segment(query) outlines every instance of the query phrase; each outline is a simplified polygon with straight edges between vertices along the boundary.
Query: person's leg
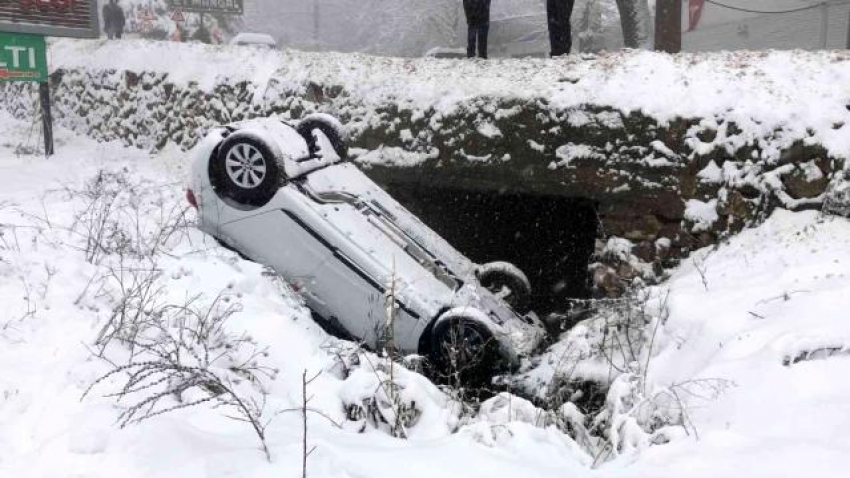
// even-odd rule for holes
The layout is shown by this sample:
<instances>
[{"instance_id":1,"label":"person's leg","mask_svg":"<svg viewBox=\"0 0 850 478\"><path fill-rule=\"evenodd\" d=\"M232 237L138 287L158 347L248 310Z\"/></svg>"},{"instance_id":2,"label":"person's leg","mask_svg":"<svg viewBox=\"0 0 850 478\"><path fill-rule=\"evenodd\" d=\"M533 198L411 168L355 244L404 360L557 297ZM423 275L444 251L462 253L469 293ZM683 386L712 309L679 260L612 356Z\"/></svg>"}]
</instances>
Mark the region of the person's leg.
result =
<instances>
[{"instance_id":1,"label":"person's leg","mask_svg":"<svg viewBox=\"0 0 850 478\"><path fill-rule=\"evenodd\" d=\"M477 31L477 27L472 25L468 25L468 34L467 57L471 58L475 56L476 43Z\"/></svg>"},{"instance_id":2,"label":"person's leg","mask_svg":"<svg viewBox=\"0 0 850 478\"><path fill-rule=\"evenodd\" d=\"M564 55L569 53L571 39L570 36L570 26L569 22L565 21L562 14L551 26L553 33L552 57Z\"/></svg>"},{"instance_id":3,"label":"person's leg","mask_svg":"<svg viewBox=\"0 0 850 478\"><path fill-rule=\"evenodd\" d=\"M559 22L554 22L551 27L553 31L552 48L552 53L551 53L553 57L558 56L565 54L565 42L564 40L565 36L564 27L563 23Z\"/></svg>"},{"instance_id":4,"label":"person's leg","mask_svg":"<svg viewBox=\"0 0 850 478\"><path fill-rule=\"evenodd\" d=\"M479 57L486 59L488 58L488 43L489 27L489 23L479 26L478 45Z\"/></svg>"},{"instance_id":5,"label":"person's leg","mask_svg":"<svg viewBox=\"0 0 850 478\"><path fill-rule=\"evenodd\" d=\"M571 52L572 45L571 22L571 18L574 6L574 0L565 0L566 5L565 6L566 10L565 19L565 24L563 29L565 37L564 40L564 49L563 54L570 54Z\"/></svg>"},{"instance_id":6,"label":"person's leg","mask_svg":"<svg viewBox=\"0 0 850 478\"><path fill-rule=\"evenodd\" d=\"M550 56L556 56L557 44L557 23L555 17L555 9L554 0L547 0L547 20L550 43Z\"/></svg>"}]
</instances>

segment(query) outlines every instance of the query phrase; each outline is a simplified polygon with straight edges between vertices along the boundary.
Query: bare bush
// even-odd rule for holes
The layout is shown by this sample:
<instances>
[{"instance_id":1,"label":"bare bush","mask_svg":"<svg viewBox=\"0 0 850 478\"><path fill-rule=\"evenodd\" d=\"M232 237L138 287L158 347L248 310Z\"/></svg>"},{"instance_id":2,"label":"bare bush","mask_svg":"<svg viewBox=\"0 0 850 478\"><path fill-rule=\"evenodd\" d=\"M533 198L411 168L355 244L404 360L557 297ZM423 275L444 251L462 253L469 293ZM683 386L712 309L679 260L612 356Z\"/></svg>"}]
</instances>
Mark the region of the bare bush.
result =
<instances>
[{"instance_id":1,"label":"bare bush","mask_svg":"<svg viewBox=\"0 0 850 478\"><path fill-rule=\"evenodd\" d=\"M282 410L280 413L296 411L301 414L302 424L302 461L301 465L302 473L302 478L307 478L308 462L308 457L315 451L316 446L308 447L308 415L314 414L322 417L333 425L338 428L343 428L339 424L322 411L313 408L309 406L313 396L308 393L308 387L322 374L320 372L307 379L307 370L302 371L301 390L301 406L297 408Z\"/></svg>"},{"instance_id":2,"label":"bare bush","mask_svg":"<svg viewBox=\"0 0 850 478\"><path fill-rule=\"evenodd\" d=\"M167 413L207 403L217 408L225 407L233 412L227 417L249 424L256 435L266 457L270 458L265 432L269 420L265 414L266 393L263 386L263 379L274 379L278 371L263 364L261 360L269 354L248 336L231 334L225 330L226 320L240 309L227 293L221 293L208 306L201 306L199 297L190 299L180 306L167 304L147 310L137 308L141 303L136 297L124 301L133 318L140 312L143 320L112 321L108 336L131 348L129 360L121 365L110 361L112 368L96 380L84 393L84 398L95 387L119 381L124 383L105 396L130 403L117 419L121 427L146 420ZM131 290L130 294L139 294L138 288Z\"/></svg>"},{"instance_id":3,"label":"bare bush","mask_svg":"<svg viewBox=\"0 0 850 478\"><path fill-rule=\"evenodd\" d=\"M103 279L117 291L116 305L107 321L100 330L95 341L101 355L115 338L129 347L133 356L138 335L145 330L158 327L159 322L170 307L164 301L164 286L158 282L162 274L155 266L145 267L126 267L122 266L109 268Z\"/></svg>"},{"instance_id":4,"label":"bare bush","mask_svg":"<svg viewBox=\"0 0 850 478\"><path fill-rule=\"evenodd\" d=\"M644 288L630 288L621 299L576 300L571 314L584 318L553 349L547 366L552 366L552 376L539 388L530 388L533 382L519 382L519 386L536 395L538 405L544 410L540 419L552 423L576 440L599 464L615 457L636 453L648 446L668 442L678 429L685 435L698 436L698 432L690 417L690 410L701 402L712 400L734 384L721 378L700 378L669 384L652 383L648 377L659 335L669 316L668 302L669 292Z\"/></svg>"},{"instance_id":5,"label":"bare bush","mask_svg":"<svg viewBox=\"0 0 850 478\"><path fill-rule=\"evenodd\" d=\"M186 216L187 208L163 191L171 190L163 185L131 177L126 170L114 171L101 170L80 189L64 188L67 201L83 203L82 209L76 210L72 224L54 224L45 210L44 216L28 215L49 228L58 227L71 235L72 241L66 245L84 252L86 261L93 264L100 264L105 258L113 255L121 257L143 258L153 256L164 251L164 247L173 239L185 234L188 224Z\"/></svg>"},{"instance_id":6,"label":"bare bush","mask_svg":"<svg viewBox=\"0 0 850 478\"><path fill-rule=\"evenodd\" d=\"M21 244L17 231L22 227L18 225L0 222L0 252L21 253ZM0 201L0 212L11 208L13 204L7 201ZM1 263L4 259L3 255L0 255L0 261Z\"/></svg>"},{"instance_id":7,"label":"bare bush","mask_svg":"<svg viewBox=\"0 0 850 478\"><path fill-rule=\"evenodd\" d=\"M692 261L694 268L700 277L700 278L705 290L708 291L709 289L709 285L707 277L708 271L707 261L710 255L710 252L699 258L699 254L695 254L693 258L692 256Z\"/></svg>"},{"instance_id":8,"label":"bare bush","mask_svg":"<svg viewBox=\"0 0 850 478\"><path fill-rule=\"evenodd\" d=\"M701 378L675 383L657 388L648 393L644 377L632 374L622 374L612 385L607 398L606 406L593 419L593 429L605 439L595 456L594 464L601 463L613 457L634 454L651 445L667 443L674 428L683 431L685 435L692 435L699 439L699 432L690 417L690 410L697 406L714 400L729 388L735 385L733 381L717 378Z\"/></svg>"},{"instance_id":9,"label":"bare bush","mask_svg":"<svg viewBox=\"0 0 850 478\"><path fill-rule=\"evenodd\" d=\"M421 413L417 408L415 402L403 396L404 388L393 374L393 368L399 365L392 365L392 360L383 358L370 358L368 353L359 353L357 360L349 363L357 363L360 368L357 372L373 374L375 386L373 391L355 400L345 404L346 417L348 421L360 423L358 431L362 432L369 428L382 430L395 437L407 439L409 427L417 423ZM368 369L361 367L367 365Z\"/></svg>"}]
</instances>

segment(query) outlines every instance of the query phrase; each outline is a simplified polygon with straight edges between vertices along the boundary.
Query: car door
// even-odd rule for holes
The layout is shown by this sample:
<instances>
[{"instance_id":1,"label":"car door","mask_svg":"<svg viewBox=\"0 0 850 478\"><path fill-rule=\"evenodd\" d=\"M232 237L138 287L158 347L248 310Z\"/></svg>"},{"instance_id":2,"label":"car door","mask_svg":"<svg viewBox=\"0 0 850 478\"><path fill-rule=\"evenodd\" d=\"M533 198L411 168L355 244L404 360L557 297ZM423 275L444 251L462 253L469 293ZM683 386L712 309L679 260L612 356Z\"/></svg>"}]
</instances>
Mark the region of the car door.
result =
<instances>
[{"instance_id":1,"label":"car door","mask_svg":"<svg viewBox=\"0 0 850 478\"><path fill-rule=\"evenodd\" d=\"M322 316L329 313L327 303L323 301L320 292L324 284L320 281L321 271L325 262L333 259L332 250L315 237L309 230L304 228L297 216L288 214L282 209L273 209L265 212L233 221L221 226L221 232L233 241L235 248L252 260L272 268L299 292L303 295L309 307Z\"/></svg>"},{"instance_id":2,"label":"car door","mask_svg":"<svg viewBox=\"0 0 850 478\"><path fill-rule=\"evenodd\" d=\"M310 237L309 241L321 247L325 252L323 259L317 266L312 275L309 292L317 296L315 300L321 302L322 314L327 320L339 324L352 335L373 346L377 343L380 328L384 322L383 316L384 304L383 286L379 278L375 277L373 267L365 267L361 258L352 257L346 251L345 245L350 239L339 231L320 210L303 204L302 207L280 210L291 223L289 227L302 231Z\"/></svg>"}]
</instances>

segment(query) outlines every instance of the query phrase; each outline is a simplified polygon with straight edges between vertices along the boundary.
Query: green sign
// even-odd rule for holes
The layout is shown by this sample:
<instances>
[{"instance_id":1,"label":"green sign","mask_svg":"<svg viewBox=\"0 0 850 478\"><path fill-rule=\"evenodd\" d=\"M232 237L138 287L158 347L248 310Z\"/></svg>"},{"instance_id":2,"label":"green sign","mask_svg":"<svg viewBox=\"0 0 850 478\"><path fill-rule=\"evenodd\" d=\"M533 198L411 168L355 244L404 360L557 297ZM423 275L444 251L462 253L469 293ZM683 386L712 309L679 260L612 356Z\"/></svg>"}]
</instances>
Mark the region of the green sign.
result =
<instances>
[{"instance_id":1,"label":"green sign","mask_svg":"<svg viewBox=\"0 0 850 478\"><path fill-rule=\"evenodd\" d=\"M26 34L0 32L0 81L23 81L46 82L48 79L45 41L43 36Z\"/></svg>"}]
</instances>

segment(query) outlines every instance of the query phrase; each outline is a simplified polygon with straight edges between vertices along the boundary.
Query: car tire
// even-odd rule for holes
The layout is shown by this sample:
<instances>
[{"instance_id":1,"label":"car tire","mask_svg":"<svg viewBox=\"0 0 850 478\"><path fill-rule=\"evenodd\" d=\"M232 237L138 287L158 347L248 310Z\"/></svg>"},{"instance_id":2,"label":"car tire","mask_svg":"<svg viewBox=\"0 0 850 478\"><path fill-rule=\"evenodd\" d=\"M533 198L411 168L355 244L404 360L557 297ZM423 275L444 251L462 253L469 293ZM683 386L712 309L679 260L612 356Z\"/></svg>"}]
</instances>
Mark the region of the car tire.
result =
<instances>
[{"instance_id":1,"label":"car tire","mask_svg":"<svg viewBox=\"0 0 850 478\"><path fill-rule=\"evenodd\" d=\"M489 383L492 376L504 368L500 345L489 329L470 317L458 316L441 318L432 333L430 356L430 360L438 377L443 378L456 385L483 385Z\"/></svg>"},{"instance_id":2,"label":"car tire","mask_svg":"<svg viewBox=\"0 0 850 478\"><path fill-rule=\"evenodd\" d=\"M307 143L310 155L317 156L321 153L319 144L313 132L318 129L328 140L332 146L336 154L342 159L348 158L348 138L342 125L331 116L320 114L314 114L307 116L301 120L296 129L299 134L304 138Z\"/></svg>"},{"instance_id":3,"label":"car tire","mask_svg":"<svg viewBox=\"0 0 850 478\"><path fill-rule=\"evenodd\" d=\"M275 148L259 135L247 130L233 132L223 141L210 161L210 180L216 194L224 200L234 202L237 206L256 208L267 204L286 180L283 164Z\"/></svg>"},{"instance_id":4,"label":"car tire","mask_svg":"<svg viewBox=\"0 0 850 478\"><path fill-rule=\"evenodd\" d=\"M530 302L532 289L527 276L518 268L512 264L505 262L491 262L480 266L476 272L481 285L501 298L511 306L517 312L523 314L529 312Z\"/></svg>"}]
</instances>

